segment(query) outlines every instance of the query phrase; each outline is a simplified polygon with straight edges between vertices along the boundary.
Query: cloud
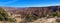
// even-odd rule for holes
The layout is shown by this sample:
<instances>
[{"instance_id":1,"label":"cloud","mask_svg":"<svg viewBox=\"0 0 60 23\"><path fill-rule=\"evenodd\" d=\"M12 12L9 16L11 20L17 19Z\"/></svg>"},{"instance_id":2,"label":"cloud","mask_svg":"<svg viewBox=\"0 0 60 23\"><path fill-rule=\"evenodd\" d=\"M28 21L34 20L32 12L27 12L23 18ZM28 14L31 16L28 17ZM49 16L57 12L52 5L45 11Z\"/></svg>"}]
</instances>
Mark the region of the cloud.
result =
<instances>
[{"instance_id":1,"label":"cloud","mask_svg":"<svg viewBox=\"0 0 60 23\"><path fill-rule=\"evenodd\" d=\"M5 5L6 4L14 3L15 2L19 0L11 0L13 1L4 2L0 2L1 3Z\"/></svg>"}]
</instances>

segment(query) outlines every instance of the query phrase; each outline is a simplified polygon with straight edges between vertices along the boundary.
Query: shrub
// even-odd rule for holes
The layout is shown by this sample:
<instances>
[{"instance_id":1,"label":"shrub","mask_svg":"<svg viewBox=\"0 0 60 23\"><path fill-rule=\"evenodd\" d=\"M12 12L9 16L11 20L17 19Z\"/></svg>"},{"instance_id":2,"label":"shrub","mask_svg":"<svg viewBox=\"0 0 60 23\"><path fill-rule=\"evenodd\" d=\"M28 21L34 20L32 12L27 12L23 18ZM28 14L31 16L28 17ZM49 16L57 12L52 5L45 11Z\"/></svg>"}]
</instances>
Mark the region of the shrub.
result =
<instances>
[{"instance_id":1,"label":"shrub","mask_svg":"<svg viewBox=\"0 0 60 23\"><path fill-rule=\"evenodd\" d=\"M15 19L11 18L8 18L8 21L13 22L15 22Z\"/></svg>"},{"instance_id":2,"label":"shrub","mask_svg":"<svg viewBox=\"0 0 60 23\"><path fill-rule=\"evenodd\" d=\"M34 15L27 14L25 19L30 22L36 20L38 18Z\"/></svg>"},{"instance_id":3,"label":"shrub","mask_svg":"<svg viewBox=\"0 0 60 23\"><path fill-rule=\"evenodd\" d=\"M9 16L2 7L1 9L0 7L0 21L7 21L14 22L16 20L12 18L8 18Z\"/></svg>"},{"instance_id":4,"label":"shrub","mask_svg":"<svg viewBox=\"0 0 60 23\"><path fill-rule=\"evenodd\" d=\"M28 23L26 22L28 21L24 20L19 23Z\"/></svg>"}]
</instances>

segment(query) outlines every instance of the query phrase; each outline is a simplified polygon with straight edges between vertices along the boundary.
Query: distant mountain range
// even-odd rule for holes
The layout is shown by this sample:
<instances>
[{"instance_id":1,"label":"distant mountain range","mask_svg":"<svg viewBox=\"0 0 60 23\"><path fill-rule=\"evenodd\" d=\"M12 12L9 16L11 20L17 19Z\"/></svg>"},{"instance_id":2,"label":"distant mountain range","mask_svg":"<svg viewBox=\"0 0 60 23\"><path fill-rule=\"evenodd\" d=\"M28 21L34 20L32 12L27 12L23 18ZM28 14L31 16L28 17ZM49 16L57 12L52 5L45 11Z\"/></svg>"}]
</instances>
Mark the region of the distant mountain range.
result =
<instances>
[{"instance_id":1,"label":"distant mountain range","mask_svg":"<svg viewBox=\"0 0 60 23\"><path fill-rule=\"evenodd\" d=\"M20 10L18 11L23 10L27 10L32 8L33 9L45 8L53 9L58 10L60 7L60 6L48 6L46 7L30 7L26 8L28 7L22 8L23 7L19 8L15 7L17 8L11 7L3 7L4 9L11 10Z\"/></svg>"}]
</instances>

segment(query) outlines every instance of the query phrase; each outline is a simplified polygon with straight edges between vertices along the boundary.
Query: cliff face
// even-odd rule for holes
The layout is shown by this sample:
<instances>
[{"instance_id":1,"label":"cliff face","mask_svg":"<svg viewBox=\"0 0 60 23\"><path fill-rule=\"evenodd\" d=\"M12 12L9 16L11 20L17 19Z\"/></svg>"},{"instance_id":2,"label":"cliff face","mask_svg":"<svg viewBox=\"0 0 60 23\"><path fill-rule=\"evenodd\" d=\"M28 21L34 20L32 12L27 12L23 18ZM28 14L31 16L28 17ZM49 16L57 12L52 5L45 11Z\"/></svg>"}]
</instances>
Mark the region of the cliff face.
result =
<instances>
[{"instance_id":1,"label":"cliff face","mask_svg":"<svg viewBox=\"0 0 60 23\"><path fill-rule=\"evenodd\" d=\"M31 14L34 15L41 17L47 15L47 14L51 14L53 12L59 11L60 8L57 6L51 6L49 7L29 7L26 12Z\"/></svg>"},{"instance_id":2,"label":"cliff face","mask_svg":"<svg viewBox=\"0 0 60 23\"><path fill-rule=\"evenodd\" d=\"M50 6L48 7L34 7L22 8L16 8L18 9L13 8L9 9L11 8L7 8L7 12L13 12L17 14L21 14L24 15L25 13L29 13L33 15L40 16L38 17L43 16L45 16L47 14L51 14L51 12L53 12L60 11L60 6Z\"/></svg>"}]
</instances>

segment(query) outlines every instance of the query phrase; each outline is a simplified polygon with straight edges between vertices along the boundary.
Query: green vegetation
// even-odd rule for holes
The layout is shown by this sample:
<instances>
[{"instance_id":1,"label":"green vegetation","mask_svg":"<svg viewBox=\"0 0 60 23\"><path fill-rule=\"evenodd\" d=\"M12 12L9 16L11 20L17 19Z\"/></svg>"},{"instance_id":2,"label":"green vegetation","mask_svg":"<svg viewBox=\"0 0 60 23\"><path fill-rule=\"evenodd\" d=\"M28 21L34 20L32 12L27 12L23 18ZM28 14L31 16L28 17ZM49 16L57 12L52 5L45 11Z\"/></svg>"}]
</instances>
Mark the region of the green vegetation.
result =
<instances>
[{"instance_id":1,"label":"green vegetation","mask_svg":"<svg viewBox=\"0 0 60 23\"><path fill-rule=\"evenodd\" d=\"M53 13L49 14L49 18L51 16L52 17L56 17L54 16L60 17L60 13L58 12L51 12Z\"/></svg>"},{"instance_id":2,"label":"green vegetation","mask_svg":"<svg viewBox=\"0 0 60 23\"><path fill-rule=\"evenodd\" d=\"M13 22L15 22L15 19L11 18L8 18L8 21Z\"/></svg>"},{"instance_id":3,"label":"green vegetation","mask_svg":"<svg viewBox=\"0 0 60 23\"><path fill-rule=\"evenodd\" d=\"M28 23L26 22L28 21L24 20L19 23Z\"/></svg>"},{"instance_id":4,"label":"green vegetation","mask_svg":"<svg viewBox=\"0 0 60 23\"><path fill-rule=\"evenodd\" d=\"M25 20L24 20L19 23L23 23L32 22L38 19L37 16L33 15L28 13L29 14L25 13L25 18L24 16Z\"/></svg>"},{"instance_id":5,"label":"green vegetation","mask_svg":"<svg viewBox=\"0 0 60 23\"><path fill-rule=\"evenodd\" d=\"M30 14L24 14L26 15L25 20L30 22L36 20L38 18L34 15Z\"/></svg>"},{"instance_id":6,"label":"green vegetation","mask_svg":"<svg viewBox=\"0 0 60 23\"><path fill-rule=\"evenodd\" d=\"M58 12L58 17L60 17L60 12Z\"/></svg>"},{"instance_id":7,"label":"green vegetation","mask_svg":"<svg viewBox=\"0 0 60 23\"><path fill-rule=\"evenodd\" d=\"M8 18L11 17L6 13L4 9L0 7L0 21L8 21L13 22L16 21L12 18Z\"/></svg>"}]
</instances>

